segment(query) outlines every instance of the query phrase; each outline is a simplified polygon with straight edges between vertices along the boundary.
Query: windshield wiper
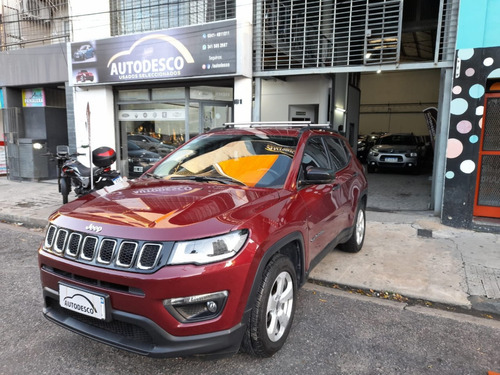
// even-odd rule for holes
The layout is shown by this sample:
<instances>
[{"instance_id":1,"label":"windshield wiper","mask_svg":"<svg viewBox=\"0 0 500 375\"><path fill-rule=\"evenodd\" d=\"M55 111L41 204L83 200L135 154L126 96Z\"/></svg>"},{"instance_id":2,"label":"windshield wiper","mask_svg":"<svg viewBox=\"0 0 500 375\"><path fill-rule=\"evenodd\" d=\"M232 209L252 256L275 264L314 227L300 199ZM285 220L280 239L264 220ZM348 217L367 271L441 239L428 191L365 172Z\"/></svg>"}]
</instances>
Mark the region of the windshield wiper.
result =
<instances>
[{"instance_id":1,"label":"windshield wiper","mask_svg":"<svg viewBox=\"0 0 500 375\"><path fill-rule=\"evenodd\" d=\"M245 185L240 182L232 179L230 179L217 177L203 176L196 176L190 175L192 176L176 176L170 177L170 180L190 180L198 182L217 182L225 184L232 184Z\"/></svg>"},{"instance_id":2,"label":"windshield wiper","mask_svg":"<svg viewBox=\"0 0 500 375\"><path fill-rule=\"evenodd\" d=\"M161 179L164 177L153 173L147 173L145 174L149 177L152 177L156 179Z\"/></svg>"}]
</instances>

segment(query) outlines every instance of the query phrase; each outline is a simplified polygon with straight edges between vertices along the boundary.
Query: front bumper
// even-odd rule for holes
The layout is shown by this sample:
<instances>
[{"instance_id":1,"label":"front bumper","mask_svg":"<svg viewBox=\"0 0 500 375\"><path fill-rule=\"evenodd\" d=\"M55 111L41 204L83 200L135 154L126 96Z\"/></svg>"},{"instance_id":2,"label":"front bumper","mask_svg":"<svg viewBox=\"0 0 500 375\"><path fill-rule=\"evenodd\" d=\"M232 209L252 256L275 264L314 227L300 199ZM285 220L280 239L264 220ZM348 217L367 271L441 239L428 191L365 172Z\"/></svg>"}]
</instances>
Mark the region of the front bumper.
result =
<instances>
[{"instance_id":1,"label":"front bumper","mask_svg":"<svg viewBox=\"0 0 500 375\"><path fill-rule=\"evenodd\" d=\"M253 279L250 254L243 252L230 261L215 263L204 266L185 265L163 267L152 273L125 272L77 262L39 249L39 265L45 305L44 314L48 319L70 330L104 343L139 354L156 357L175 357L199 354L216 355L234 354L240 346L245 330L248 315L247 302ZM191 321L182 319L172 313L172 306L166 306L165 301L213 293L219 291L227 291L227 297L221 310L210 316ZM59 292L61 283L95 294L104 295L109 302L106 308L106 320L101 320L68 310L59 305Z\"/></svg>"},{"instance_id":2,"label":"front bumper","mask_svg":"<svg viewBox=\"0 0 500 375\"><path fill-rule=\"evenodd\" d=\"M381 153L376 156L368 155L367 162L368 166L383 168L418 168L418 157L410 157L403 154L387 154Z\"/></svg>"},{"instance_id":3,"label":"front bumper","mask_svg":"<svg viewBox=\"0 0 500 375\"><path fill-rule=\"evenodd\" d=\"M145 317L117 310L111 311L111 321L102 321L62 308L58 302L59 297L57 291L45 287L43 291L45 306L43 310L44 316L51 321L84 336L112 346L146 356L163 358L196 355L232 355L238 351L246 328L246 324L240 323L229 329L211 333L181 337L172 335L164 330L153 321ZM247 322L245 313L245 317L241 322Z\"/></svg>"}]
</instances>

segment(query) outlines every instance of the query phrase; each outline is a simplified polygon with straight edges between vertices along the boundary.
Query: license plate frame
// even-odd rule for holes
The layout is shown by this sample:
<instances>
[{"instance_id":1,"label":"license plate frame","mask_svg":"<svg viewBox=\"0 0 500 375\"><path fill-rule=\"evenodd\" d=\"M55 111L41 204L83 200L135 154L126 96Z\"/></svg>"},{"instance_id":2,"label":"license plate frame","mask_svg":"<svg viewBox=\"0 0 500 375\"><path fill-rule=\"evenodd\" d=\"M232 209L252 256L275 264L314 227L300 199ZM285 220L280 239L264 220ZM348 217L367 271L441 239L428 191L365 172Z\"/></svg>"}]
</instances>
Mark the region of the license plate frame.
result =
<instances>
[{"instance_id":1,"label":"license plate frame","mask_svg":"<svg viewBox=\"0 0 500 375\"><path fill-rule=\"evenodd\" d=\"M59 285L59 305L63 308L84 315L92 317L99 320L109 321L111 316L111 307L109 295L88 290L72 285L60 282Z\"/></svg>"},{"instance_id":2,"label":"license plate frame","mask_svg":"<svg viewBox=\"0 0 500 375\"><path fill-rule=\"evenodd\" d=\"M396 163L398 162L398 158L396 157L386 157L384 160L385 162L390 163Z\"/></svg>"}]
</instances>

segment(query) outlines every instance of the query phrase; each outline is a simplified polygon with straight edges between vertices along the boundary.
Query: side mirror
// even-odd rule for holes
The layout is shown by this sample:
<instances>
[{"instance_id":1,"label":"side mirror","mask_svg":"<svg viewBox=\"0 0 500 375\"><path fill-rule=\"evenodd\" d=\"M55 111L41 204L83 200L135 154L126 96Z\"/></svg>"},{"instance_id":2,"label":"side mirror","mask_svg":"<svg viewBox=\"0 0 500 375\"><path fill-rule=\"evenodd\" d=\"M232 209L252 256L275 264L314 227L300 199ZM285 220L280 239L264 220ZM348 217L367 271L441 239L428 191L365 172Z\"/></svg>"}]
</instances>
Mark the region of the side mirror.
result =
<instances>
[{"instance_id":1,"label":"side mirror","mask_svg":"<svg viewBox=\"0 0 500 375\"><path fill-rule=\"evenodd\" d=\"M304 174L304 179L300 182L307 185L312 184L324 184L331 183L335 178L335 174L332 170L324 168L314 167L308 167Z\"/></svg>"}]
</instances>

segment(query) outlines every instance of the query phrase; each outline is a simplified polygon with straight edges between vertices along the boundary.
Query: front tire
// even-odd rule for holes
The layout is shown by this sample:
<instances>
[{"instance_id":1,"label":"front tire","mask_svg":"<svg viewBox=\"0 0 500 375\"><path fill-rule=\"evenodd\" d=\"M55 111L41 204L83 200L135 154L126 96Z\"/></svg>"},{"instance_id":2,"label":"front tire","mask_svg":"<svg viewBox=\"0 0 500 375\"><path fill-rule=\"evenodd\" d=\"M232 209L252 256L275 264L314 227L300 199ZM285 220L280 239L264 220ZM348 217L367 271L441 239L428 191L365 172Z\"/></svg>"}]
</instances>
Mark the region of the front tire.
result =
<instances>
[{"instance_id":1,"label":"front tire","mask_svg":"<svg viewBox=\"0 0 500 375\"><path fill-rule=\"evenodd\" d=\"M289 333L295 312L295 304L297 289L296 272L291 260L287 257L283 255L276 255L271 260L265 269L261 283L258 292L256 301L251 313L246 333L243 342L243 348L249 353L256 356L265 357L270 357L282 347Z\"/></svg>"},{"instance_id":2,"label":"front tire","mask_svg":"<svg viewBox=\"0 0 500 375\"><path fill-rule=\"evenodd\" d=\"M366 228L366 222L365 203L361 202L357 209L354 224L353 232L349 240L338 247L345 252L356 253L360 251L363 245L365 236Z\"/></svg>"},{"instance_id":3,"label":"front tire","mask_svg":"<svg viewBox=\"0 0 500 375\"><path fill-rule=\"evenodd\" d=\"M66 177L62 177L60 181L60 191L62 195L63 199L63 204L69 203L68 202L68 197L71 190L71 182L70 178Z\"/></svg>"}]
</instances>

